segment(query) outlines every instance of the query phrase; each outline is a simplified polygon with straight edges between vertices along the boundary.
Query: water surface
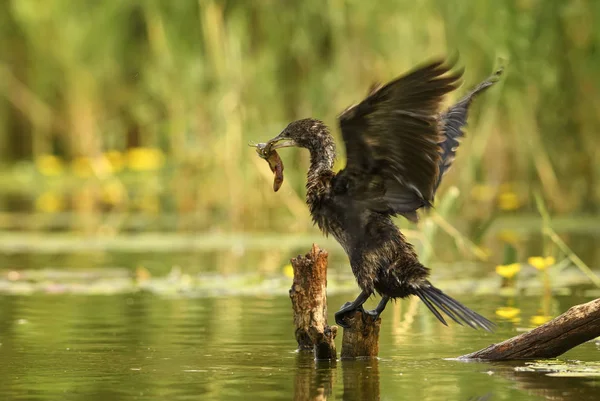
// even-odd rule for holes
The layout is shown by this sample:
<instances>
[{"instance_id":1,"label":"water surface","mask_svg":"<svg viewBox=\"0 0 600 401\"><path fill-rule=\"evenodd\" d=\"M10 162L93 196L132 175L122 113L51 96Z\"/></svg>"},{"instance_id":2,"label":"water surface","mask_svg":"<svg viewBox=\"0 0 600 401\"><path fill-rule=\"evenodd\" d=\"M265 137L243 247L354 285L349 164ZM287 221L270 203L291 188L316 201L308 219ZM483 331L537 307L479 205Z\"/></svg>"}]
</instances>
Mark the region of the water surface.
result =
<instances>
[{"instance_id":1,"label":"water surface","mask_svg":"<svg viewBox=\"0 0 600 401\"><path fill-rule=\"evenodd\" d=\"M0 297L0 400L60 399L65 400L279 400L283 399L308 400L399 400L530 400L535 399L586 400L597 399L599 381L579 378L552 378L541 373L515 372L514 367L525 363L492 364L476 362L466 363L448 359L467 353L516 334L516 328L530 326L528 320L539 313L542 303L538 297L520 298L511 301L521 312L514 322L500 320L497 333L489 334L454 325L444 328L417 301L402 301L386 310L383 317L379 360L330 363L315 363L310 356L295 353L290 300L286 296L220 297L170 297L140 293L90 296L61 294ZM461 300L488 316L493 316L497 307L506 303L506 299L495 297L480 298L460 296ZM587 343L565 354L561 359L597 360L598 345ZM560 312L587 299L575 296L552 298L553 309ZM330 311L355 294L340 294L330 298Z\"/></svg>"}]
</instances>

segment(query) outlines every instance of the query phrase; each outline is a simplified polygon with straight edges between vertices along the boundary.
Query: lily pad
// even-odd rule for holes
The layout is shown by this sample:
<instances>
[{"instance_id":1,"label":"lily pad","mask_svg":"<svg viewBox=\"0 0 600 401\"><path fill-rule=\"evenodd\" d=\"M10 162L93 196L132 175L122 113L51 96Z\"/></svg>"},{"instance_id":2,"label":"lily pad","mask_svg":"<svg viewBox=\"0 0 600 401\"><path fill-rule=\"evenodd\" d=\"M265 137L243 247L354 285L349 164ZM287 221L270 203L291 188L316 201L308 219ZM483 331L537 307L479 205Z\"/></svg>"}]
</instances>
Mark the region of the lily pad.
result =
<instances>
[{"instance_id":1,"label":"lily pad","mask_svg":"<svg viewBox=\"0 0 600 401\"><path fill-rule=\"evenodd\" d=\"M527 363L526 366L516 367L514 371L521 372L533 372L544 373L548 376L553 377L600 377L600 362L567 361L557 361L539 361Z\"/></svg>"}]
</instances>

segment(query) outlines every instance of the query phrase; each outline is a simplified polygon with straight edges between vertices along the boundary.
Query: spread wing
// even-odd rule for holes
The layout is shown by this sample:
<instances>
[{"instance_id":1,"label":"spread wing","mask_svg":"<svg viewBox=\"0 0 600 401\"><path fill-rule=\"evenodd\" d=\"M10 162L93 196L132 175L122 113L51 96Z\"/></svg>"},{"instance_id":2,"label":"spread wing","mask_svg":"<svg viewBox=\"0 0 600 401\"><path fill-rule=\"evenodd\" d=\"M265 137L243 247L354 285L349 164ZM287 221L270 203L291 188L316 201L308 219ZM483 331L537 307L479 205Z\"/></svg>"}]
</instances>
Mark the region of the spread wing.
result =
<instances>
[{"instance_id":1,"label":"spread wing","mask_svg":"<svg viewBox=\"0 0 600 401\"><path fill-rule=\"evenodd\" d=\"M440 144L445 138L440 132L438 114L443 96L456 88L463 71L452 72L452 66L440 60L421 67L371 92L367 98L357 105L346 110L339 118L343 139L346 145L347 165L335 178L334 192L360 209L366 209L394 215L401 214L414 221L417 209L432 203L439 176L442 150Z\"/></svg>"},{"instance_id":2,"label":"spread wing","mask_svg":"<svg viewBox=\"0 0 600 401\"><path fill-rule=\"evenodd\" d=\"M491 76L482 82L474 88L458 102L443 113L439 118L443 137L443 141L440 145L442 151L439 166L439 172L436 184L434 190L436 190L440 183L444 174L449 170L454 160L455 156L460 140L464 135L462 129L466 124L469 107L475 97L498 81L499 76L502 74L503 70L499 69Z\"/></svg>"}]
</instances>

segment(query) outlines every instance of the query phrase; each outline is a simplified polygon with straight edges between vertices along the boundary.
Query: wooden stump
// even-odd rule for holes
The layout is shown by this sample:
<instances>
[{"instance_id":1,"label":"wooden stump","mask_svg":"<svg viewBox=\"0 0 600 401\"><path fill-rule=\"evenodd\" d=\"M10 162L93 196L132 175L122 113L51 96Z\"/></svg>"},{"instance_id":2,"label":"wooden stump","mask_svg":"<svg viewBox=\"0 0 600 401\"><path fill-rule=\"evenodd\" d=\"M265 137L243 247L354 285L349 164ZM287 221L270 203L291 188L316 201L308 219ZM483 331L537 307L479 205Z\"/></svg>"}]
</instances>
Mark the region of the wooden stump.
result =
<instances>
[{"instance_id":1,"label":"wooden stump","mask_svg":"<svg viewBox=\"0 0 600 401\"><path fill-rule=\"evenodd\" d=\"M381 317L374 321L370 316L364 314L360 311L356 311L353 315L345 318L345 322L349 324L350 328L344 329L342 345L341 358L344 359L369 358L377 358L379 349L379 336L381 321Z\"/></svg>"},{"instance_id":2,"label":"wooden stump","mask_svg":"<svg viewBox=\"0 0 600 401\"><path fill-rule=\"evenodd\" d=\"M497 361L502 360L545 358L554 358L576 346L600 336L600 298L590 302L572 307L565 313L547 323L528 332L514 337L497 344L493 344L486 348L460 357L465 360L476 359Z\"/></svg>"},{"instance_id":3,"label":"wooden stump","mask_svg":"<svg viewBox=\"0 0 600 401\"><path fill-rule=\"evenodd\" d=\"M316 359L336 359L336 349L334 340L337 333L337 326L327 326L327 298L326 294L327 280L327 252L321 249L314 243L311 252L304 256L299 256L291 260L294 272L293 284L289 292L293 307L295 334L299 350L314 350Z\"/></svg>"}]
</instances>

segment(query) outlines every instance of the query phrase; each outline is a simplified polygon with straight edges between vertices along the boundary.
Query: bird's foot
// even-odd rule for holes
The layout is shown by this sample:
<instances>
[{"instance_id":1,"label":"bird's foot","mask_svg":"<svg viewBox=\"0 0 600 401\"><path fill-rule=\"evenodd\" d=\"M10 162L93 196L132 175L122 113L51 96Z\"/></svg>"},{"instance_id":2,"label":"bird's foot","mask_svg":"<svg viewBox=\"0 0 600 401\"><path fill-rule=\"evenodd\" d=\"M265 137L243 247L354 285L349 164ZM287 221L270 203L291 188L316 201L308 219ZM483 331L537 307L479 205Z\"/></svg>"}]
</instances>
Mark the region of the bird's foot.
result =
<instances>
[{"instance_id":1,"label":"bird's foot","mask_svg":"<svg viewBox=\"0 0 600 401\"><path fill-rule=\"evenodd\" d=\"M374 309L372 310L365 310L363 311L365 315L369 316L375 321L378 319L381 313L381 311L376 310L378 309Z\"/></svg>"},{"instance_id":2,"label":"bird's foot","mask_svg":"<svg viewBox=\"0 0 600 401\"><path fill-rule=\"evenodd\" d=\"M348 328L351 326L345 322L345 317L357 311L365 312L362 305L355 307L353 302L346 302L340 309L339 311L335 313L335 318L336 324L344 328Z\"/></svg>"}]
</instances>

